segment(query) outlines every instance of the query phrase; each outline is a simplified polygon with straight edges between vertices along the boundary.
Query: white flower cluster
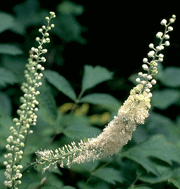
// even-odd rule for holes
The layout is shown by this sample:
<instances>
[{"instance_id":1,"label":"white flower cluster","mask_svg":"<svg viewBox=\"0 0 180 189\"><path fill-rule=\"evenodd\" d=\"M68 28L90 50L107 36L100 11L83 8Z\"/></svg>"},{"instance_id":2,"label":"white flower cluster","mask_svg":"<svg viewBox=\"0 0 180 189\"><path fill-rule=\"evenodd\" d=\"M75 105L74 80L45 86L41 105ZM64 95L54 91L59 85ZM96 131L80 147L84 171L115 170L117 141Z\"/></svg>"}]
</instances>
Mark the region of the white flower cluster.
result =
<instances>
[{"instance_id":1,"label":"white flower cluster","mask_svg":"<svg viewBox=\"0 0 180 189\"><path fill-rule=\"evenodd\" d=\"M80 142L78 148L73 141L72 146L69 145L62 148L54 151L50 150L39 151L36 153L38 157L37 162L45 165L47 169L51 165L55 165L59 162L62 168L64 164L68 166L74 163L82 163L112 155L118 152L121 147L127 144L130 139L131 141L133 131L135 131L138 124L144 124L146 120L149 115L149 110L151 107L151 103L150 105L152 95L150 91L151 86L156 84L156 80L152 76L158 73L157 68L158 63L163 61L164 54L158 52L163 50L165 46L169 46L170 42L168 41L169 37L168 33L174 29L169 25L174 22L176 18L174 14L167 25L167 20L163 19L161 22L161 25L165 25L165 29L164 33L160 32L156 33L156 37L160 39L160 44L156 47L152 43L148 46L152 49L148 54L148 58L144 58L142 67L147 73L139 72L139 77L135 80L139 83L130 91L130 94L128 98L119 109L117 116L114 116L114 118L104 129L102 133L95 138L88 139L86 143L82 141Z\"/></svg>"},{"instance_id":2,"label":"white flower cluster","mask_svg":"<svg viewBox=\"0 0 180 189\"><path fill-rule=\"evenodd\" d=\"M168 20L164 19L160 22L161 24L161 25L165 26L165 30L163 34L163 32L158 32L156 35L157 38L160 39L159 45L155 47L153 43L149 44L149 48L152 49L147 53L148 58L144 58L142 68L148 73L144 73L140 72L138 74L139 77L136 80L136 81L144 86L143 88L143 92L144 90L149 93L152 86L156 84L156 81L152 76L157 74L158 73L157 68L157 66L159 62L163 62L164 55L161 53L159 52L162 51L164 48L164 46L169 46L171 42L167 41L171 38L170 37L168 33L171 31L173 31L173 27L169 25L173 23L174 23L176 19L176 16L174 15L171 16L173 17L169 19L169 23L167 25L167 21ZM149 61L148 59L149 57ZM150 94L151 96L151 93Z\"/></svg>"},{"instance_id":3,"label":"white flower cluster","mask_svg":"<svg viewBox=\"0 0 180 189\"><path fill-rule=\"evenodd\" d=\"M56 168L58 162L61 167L68 166L68 168L71 164L78 163L78 164L95 160L112 155L118 152L121 147L127 144L130 139L131 141L133 130L134 132L138 124L144 124L145 120L149 116L150 102L150 98L149 94L145 91L141 94L136 94L142 90L143 85L139 84L132 89L130 95L118 111L118 115L114 117L114 118L104 129L102 133L95 138L89 138L86 143L81 140L77 147L73 141L70 145L65 145L65 146L54 151L50 150L38 151L36 153L37 157L37 163L45 165L44 171L50 167L51 165L55 165Z\"/></svg>"},{"instance_id":4,"label":"white flower cluster","mask_svg":"<svg viewBox=\"0 0 180 189\"><path fill-rule=\"evenodd\" d=\"M4 183L4 185L11 188L18 189L17 185L21 184L21 180L22 174L20 173L23 166L18 164L18 163L23 157L24 150L26 138L28 134L33 133L31 129L30 131L30 126L35 126L37 121L37 117L36 113L38 110L37 106L38 102L35 97L41 93L35 89L43 84L38 81L44 75L37 70L43 71L44 67L39 63L46 61L45 57L40 56L46 53L48 49L43 49L42 45L50 42L48 31L55 26L52 23L50 26L50 20L55 17L55 13L50 11L50 17L45 17L48 23L47 27L43 25L41 30L40 28L40 33L42 33L42 38L36 38L39 44L38 48L31 47L30 56L26 65L27 69L23 72L27 81L22 84L21 88L25 95L21 97L20 100L22 104L17 111L19 118L14 118L13 121L17 127L12 126L10 127L11 135L6 139L7 143L6 148L8 153L4 155L5 160L4 164L6 167L5 175L7 179Z\"/></svg>"},{"instance_id":5,"label":"white flower cluster","mask_svg":"<svg viewBox=\"0 0 180 189\"><path fill-rule=\"evenodd\" d=\"M45 164L45 166L44 171L50 167L51 165L55 165L56 168L57 164L58 163L59 163L61 168L65 167L64 166L64 164L69 167L72 162L79 154L80 153L84 151L84 146L85 148L86 142L85 144L82 140L78 143L78 147L75 143L76 142L72 142L71 145L65 145L64 147L56 149L54 152L51 150L37 151L36 154L38 157L37 162L40 164Z\"/></svg>"}]
</instances>

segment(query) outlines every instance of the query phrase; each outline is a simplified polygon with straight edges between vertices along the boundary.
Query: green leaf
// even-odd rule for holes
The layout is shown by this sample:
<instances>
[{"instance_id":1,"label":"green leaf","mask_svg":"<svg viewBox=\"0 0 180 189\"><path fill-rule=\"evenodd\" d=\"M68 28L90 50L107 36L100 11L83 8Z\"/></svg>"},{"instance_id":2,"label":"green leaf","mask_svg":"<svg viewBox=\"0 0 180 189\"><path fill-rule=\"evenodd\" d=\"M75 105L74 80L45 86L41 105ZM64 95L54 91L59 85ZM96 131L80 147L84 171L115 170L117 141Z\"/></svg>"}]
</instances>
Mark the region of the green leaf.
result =
<instances>
[{"instance_id":1,"label":"green leaf","mask_svg":"<svg viewBox=\"0 0 180 189\"><path fill-rule=\"evenodd\" d=\"M36 181L31 183L30 183L27 189L37 188L40 184L40 182Z\"/></svg>"},{"instance_id":2,"label":"green leaf","mask_svg":"<svg viewBox=\"0 0 180 189\"><path fill-rule=\"evenodd\" d=\"M8 84L14 85L12 84L18 83L18 81L16 77L11 71L7 70L4 68L0 68L0 86L6 87Z\"/></svg>"},{"instance_id":3,"label":"green leaf","mask_svg":"<svg viewBox=\"0 0 180 189\"><path fill-rule=\"evenodd\" d=\"M165 85L171 87L179 87L180 85L180 68L178 67L167 67L164 71L162 76L161 78L161 82Z\"/></svg>"},{"instance_id":4,"label":"green leaf","mask_svg":"<svg viewBox=\"0 0 180 189\"><path fill-rule=\"evenodd\" d=\"M144 181L142 182L147 182L153 184L154 184L167 181L171 177L172 173L172 168L163 162L159 160L156 159L156 162L154 159L154 161L156 164L156 168L158 172L158 175L155 175L151 173L150 174L144 173L146 174L140 174L139 180ZM145 172L144 170L143 172Z\"/></svg>"},{"instance_id":5,"label":"green leaf","mask_svg":"<svg viewBox=\"0 0 180 189\"><path fill-rule=\"evenodd\" d=\"M72 87L69 82L69 81L58 73L54 71L50 70L46 70L44 73L44 74L48 81L60 91L64 94L70 98L74 101L77 99L75 98L77 98L73 88Z\"/></svg>"},{"instance_id":6,"label":"green leaf","mask_svg":"<svg viewBox=\"0 0 180 189\"><path fill-rule=\"evenodd\" d=\"M170 183L171 183L178 188L180 188L180 168L178 168L174 170L172 175L171 176L170 180L169 178L168 181Z\"/></svg>"},{"instance_id":7,"label":"green leaf","mask_svg":"<svg viewBox=\"0 0 180 189\"><path fill-rule=\"evenodd\" d=\"M39 109L38 114L42 119L48 123L48 124L53 125L56 123L57 113L57 108L56 103L54 99L50 90L50 88L47 84L45 80L46 79L42 79L42 81L43 85L39 88L40 94L37 98L39 102Z\"/></svg>"},{"instance_id":8,"label":"green leaf","mask_svg":"<svg viewBox=\"0 0 180 189\"><path fill-rule=\"evenodd\" d=\"M69 186L64 186L60 189L77 189L75 187Z\"/></svg>"},{"instance_id":9,"label":"green leaf","mask_svg":"<svg viewBox=\"0 0 180 189\"><path fill-rule=\"evenodd\" d=\"M173 121L169 118L160 114L154 113L152 112L150 117L149 118L147 123L148 133L157 133L165 135L167 140L170 142L175 144L178 143L180 134L180 125L175 125L174 121Z\"/></svg>"},{"instance_id":10,"label":"green leaf","mask_svg":"<svg viewBox=\"0 0 180 189\"><path fill-rule=\"evenodd\" d=\"M84 125L89 125L89 120L87 116L83 116L77 115L79 116L75 115L67 114L66 115L62 115L62 118L60 122L60 120L58 121L57 119L57 124L62 125L67 125L65 126L70 125L76 124L79 125L77 124Z\"/></svg>"},{"instance_id":11,"label":"green leaf","mask_svg":"<svg viewBox=\"0 0 180 189\"><path fill-rule=\"evenodd\" d=\"M84 7L81 5L75 4L74 2L68 1L64 1L62 2L57 6L57 10L62 13L67 14L81 15L84 11Z\"/></svg>"},{"instance_id":12,"label":"green leaf","mask_svg":"<svg viewBox=\"0 0 180 189\"><path fill-rule=\"evenodd\" d=\"M86 172L90 173L95 170L99 163L98 161L90 161L90 162L79 164L72 164L71 166L71 170L78 172Z\"/></svg>"},{"instance_id":13,"label":"green leaf","mask_svg":"<svg viewBox=\"0 0 180 189\"><path fill-rule=\"evenodd\" d=\"M39 9L38 11L39 2L36 0L28 0L24 1L25 2L19 4L19 3L14 6L13 10L15 13L16 14L16 18L19 22L20 23L26 27L27 26L31 25L35 23L37 23L40 18Z\"/></svg>"},{"instance_id":14,"label":"green leaf","mask_svg":"<svg viewBox=\"0 0 180 189\"><path fill-rule=\"evenodd\" d=\"M156 174L154 175L158 175L159 173L156 168L156 165L151 161L149 157L157 158L169 164L172 164L172 161L180 162L180 152L178 148L174 145L166 141L166 138L162 135L155 135L148 140L132 148L121 154L122 157L126 157L138 163L148 171L146 172L150 172Z\"/></svg>"},{"instance_id":15,"label":"green leaf","mask_svg":"<svg viewBox=\"0 0 180 189\"><path fill-rule=\"evenodd\" d=\"M78 140L82 139L83 138L90 138L95 136L96 135L100 134L101 130L95 127L86 125L78 124L71 124L73 125L68 125L63 131L63 132L65 135L73 140L77 139Z\"/></svg>"},{"instance_id":16,"label":"green leaf","mask_svg":"<svg viewBox=\"0 0 180 189\"><path fill-rule=\"evenodd\" d=\"M2 189L6 189L8 188L4 186L4 182L6 179L4 175L5 170L3 169L1 170L0 171L0 176L1 174L0 181L0 188Z\"/></svg>"},{"instance_id":17,"label":"green leaf","mask_svg":"<svg viewBox=\"0 0 180 189\"><path fill-rule=\"evenodd\" d=\"M84 91L91 88L96 86L98 84L108 80L112 79L113 73L111 72L105 68L100 66L93 67L89 65L85 65L84 69L84 73L82 81L82 91Z\"/></svg>"},{"instance_id":18,"label":"green leaf","mask_svg":"<svg viewBox=\"0 0 180 189\"><path fill-rule=\"evenodd\" d=\"M45 185L40 188L42 189L59 189L59 187L52 185ZM36 186L35 188L37 188Z\"/></svg>"},{"instance_id":19,"label":"green leaf","mask_svg":"<svg viewBox=\"0 0 180 189\"><path fill-rule=\"evenodd\" d=\"M12 120L12 117L5 115L1 114L0 119L0 140L1 138L0 147L1 149L4 148L7 143L6 138L7 140L7 138L10 133L9 128L11 125L15 125L14 124Z\"/></svg>"},{"instance_id":20,"label":"green leaf","mask_svg":"<svg viewBox=\"0 0 180 189\"><path fill-rule=\"evenodd\" d=\"M97 181L89 183L91 182L88 182L87 184L87 182L80 180L82 181L78 181L77 183L78 189L110 189L109 184L107 182L101 181L97 182Z\"/></svg>"},{"instance_id":21,"label":"green leaf","mask_svg":"<svg viewBox=\"0 0 180 189\"><path fill-rule=\"evenodd\" d=\"M10 56L6 54L7 55L2 55L1 58L1 62L3 66L4 67L8 70L12 71L16 76L18 80L20 83L24 82L24 74L23 74L26 67L25 66L26 61L27 63L27 59L23 56Z\"/></svg>"},{"instance_id":22,"label":"green leaf","mask_svg":"<svg viewBox=\"0 0 180 189\"><path fill-rule=\"evenodd\" d=\"M100 169L94 172L93 175L94 176L95 176L107 182L112 184L116 184L116 181L121 183L123 182L123 178L120 171L117 170L113 168L104 168Z\"/></svg>"},{"instance_id":23,"label":"green leaf","mask_svg":"<svg viewBox=\"0 0 180 189\"><path fill-rule=\"evenodd\" d=\"M165 109L172 105L173 104L178 100L180 96L180 92L175 90L169 89L165 89L160 91L155 91L153 95L152 102L152 104L156 107L160 109Z\"/></svg>"},{"instance_id":24,"label":"green leaf","mask_svg":"<svg viewBox=\"0 0 180 189\"><path fill-rule=\"evenodd\" d=\"M97 93L93 93L91 94L84 96L86 97L81 98L80 102L85 102L89 103L102 105L107 104L107 105L110 104L119 104L119 102L116 98L109 94Z\"/></svg>"},{"instance_id":25,"label":"green leaf","mask_svg":"<svg viewBox=\"0 0 180 189\"><path fill-rule=\"evenodd\" d=\"M75 41L79 43L84 44L86 43L86 39L81 36L81 33L83 30L84 29L72 14L59 14L61 15L56 17L58 18L53 21L54 25L57 27L53 28L53 32L67 43L73 41Z\"/></svg>"},{"instance_id":26,"label":"green leaf","mask_svg":"<svg viewBox=\"0 0 180 189\"><path fill-rule=\"evenodd\" d=\"M5 93L0 92L0 115L2 111L4 113L2 114L9 115L10 116L12 111L11 102L9 96Z\"/></svg>"},{"instance_id":27,"label":"green leaf","mask_svg":"<svg viewBox=\"0 0 180 189\"><path fill-rule=\"evenodd\" d=\"M92 188L92 186L88 186L89 184L90 183L86 183L83 181L78 181L77 183L78 189L92 189L95 187Z\"/></svg>"},{"instance_id":28,"label":"green leaf","mask_svg":"<svg viewBox=\"0 0 180 189\"><path fill-rule=\"evenodd\" d=\"M4 54L15 55L19 55L23 54L23 52L20 48L15 45L9 44L0 44L0 54Z\"/></svg>"},{"instance_id":29,"label":"green leaf","mask_svg":"<svg viewBox=\"0 0 180 189\"><path fill-rule=\"evenodd\" d=\"M147 186L139 186L135 187L135 189L153 189L151 187ZM131 189L130 187L129 189ZM132 189L133 189L133 188L132 187Z\"/></svg>"},{"instance_id":30,"label":"green leaf","mask_svg":"<svg viewBox=\"0 0 180 189\"><path fill-rule=\"evenodd\" d=\"M8 29L9 29L14 26L14 17L9 14L2 12L0 12L0 33Z\"/></svg>"}]
</instances>

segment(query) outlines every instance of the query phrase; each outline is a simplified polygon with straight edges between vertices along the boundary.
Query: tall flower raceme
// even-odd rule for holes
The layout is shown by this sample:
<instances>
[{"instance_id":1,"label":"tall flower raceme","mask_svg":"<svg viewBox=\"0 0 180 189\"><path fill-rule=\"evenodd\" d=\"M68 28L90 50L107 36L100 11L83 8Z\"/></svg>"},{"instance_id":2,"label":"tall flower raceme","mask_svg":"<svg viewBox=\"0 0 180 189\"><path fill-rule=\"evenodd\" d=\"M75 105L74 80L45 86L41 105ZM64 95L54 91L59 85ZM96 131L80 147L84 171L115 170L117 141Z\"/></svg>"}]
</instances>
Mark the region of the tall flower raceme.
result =
<instances>
[{"instance_id":1,"label":"tall flower raceme","mask_svg":"<svg viewBox=\"0 0 180 189\"><path fill-rule=\"evenodd\" d=\"M150 103L152 95L151 90L152 86L156 84L156 80L152 77L158 73L157 68L158 63L163 61L164 56L161 52L165 46L170 46L169 37L170 39L169 32L173 30L173 26L169 26L176 21L176 16L172 14L172 18L170 18L168 24L166 19L162 19L161 23L165 28L165 32L158 32L156 36L160 41L156 48L152 42L149 46L151 50L147 54L148 58L144 58L142 67L145 72L139 72L136 81L138 82L137 86L132 89L128 98L120 108L117 115L104 129L102 133L95 138L91 138L86 142L80 141L77 146L73 141L71 145L67 145L54 151L50 150L38 151L36 153L38 157L37 162L45 165L45 169L49 168L50 165L55 165L60 164L61 167L64 167L64 165L69 166L74 163L80 163L87 162L98 159L115 154L119 151L121 147L127 144L130 139L131 141L133 131L135 131L138 124L144 124L146 119L149 115L149 110L151 107Z\"/></svg>"},{"instance_id":2,"label":"tall flower raceme","mask_svg":"<svg viewBox=\"0 0 180 189\"><path fill-rule=\"evenodd\" d=\"M46 61L45 57L41 56L46 53L47 53L47 49L43 49L43 45L50 42L49 32L55 25L50 23L52 18L55 18L55 13L51 11L49 17L46 17L47 22L47 26L43 25L38 31L42 34L42 38L37 37L36 40L39 44L37 48L32 47L30 53L30 57L26 65L26 69L24 73L26 80L27 81L22 84L21 88L25 95L20 98L21 104L20 108L16 111L20 118L14 118L13 121L16 126L10 126L11 135L7 139L7 143L6 148L8 153L4 155L5 159L4 164L6 167L5 175L7 180L4 183L4 185L10 188L17 189L21 182L21 176L22 178L21 169L24 167L20 163L23 156L26 141L28 134L32 133L31 126L35 126L37 121L37 117L36 113L38 110L37 106L38 102L36 96L41 93L36 89L43 84L39 81L43 75L41 72L45 68L40 64Z\"/></svg>"}]
</instances>

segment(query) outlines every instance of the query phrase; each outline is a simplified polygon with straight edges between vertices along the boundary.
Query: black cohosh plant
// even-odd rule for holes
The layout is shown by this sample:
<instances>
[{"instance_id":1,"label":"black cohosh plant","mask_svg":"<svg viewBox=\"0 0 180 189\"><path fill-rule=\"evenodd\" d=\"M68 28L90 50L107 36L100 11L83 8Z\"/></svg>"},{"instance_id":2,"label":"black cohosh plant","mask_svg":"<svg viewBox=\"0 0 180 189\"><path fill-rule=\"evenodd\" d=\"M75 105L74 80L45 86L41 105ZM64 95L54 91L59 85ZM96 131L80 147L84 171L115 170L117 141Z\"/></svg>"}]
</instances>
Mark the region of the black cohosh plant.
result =
<instances>
[{"instance_id":1,"label":"black cohosh plant","mask_svg":"<svg viewBox=\"0 0 180 189\"><path fill-rule=\"evenodd\" d=\"M41 72L44 71L44 67L40 64L47 61L43 55L43 54L47 53L47 49L43 48L43 45L50 42L49 32L55 25L50 23L52 18L55 18L55 13L51 11L49 17L46 17L47 22L47 26L43 25L38 31L42 34L42 38L37 37L36 40L38 43L38 48L32 47L30 52L30 56L26 65L26 70L24 71L24 75L27 81L22 84L21 88L24 94L20 99L21 104L18 110L17 109L18 118L14 118L13 121L16 125L10 127L11 134L7 139L7 144L6 146L7 152L4 156L5 159L4 164L6 167L5 176L7 180L4 183L4 185L10 188L17 189L21 182L22 175L21 171L23 167L20 163L23 157L24 150L26 143L27 136L32 133L31 126L35 126L37 121L37 117L36 113L38 110L37 104L39 103L35 97L41 93L36 89L43 84L39 81L43 75Z\"/></svg>"},{"instance_id":2,"label":"black cohosh plant","mask_svg":"<svg viewBox=\"0 0 180 189\"><path fill-rule=\"evenodd\" d=\"M146 119L149 115L149 110L151 107L151 99L152 95L151 90L152 86L156 84L156 80L152 77L158 73L157 67L158 63L163 61L164 56L161 52L165 46L170 46L169 37L170 39L169 33L174 29L170 24L174 23L176 19L176 15L172 15L167 24L167 20L163 19L161 23L165 28L165 32L157 32L156 37L160 40L156 48L152 42L149 46L151 50L147 53L148 58L144 58L142 67L145 73L141 72L137 73L139 77L136 80L138 84L131 90L128 98L120 108L119 107L118 113L110 123L106 126L101 134L95 138L91 138L86 142L81 140L77 145L73 142L69 145L65 145L64 147L56 149L55 151L50 150L38 151L36 153L38 157L37 162L41 164L45 164L45 170L51 165L57 165L58 162L62 168L64 164L69 167L72 163L82 163L96 160L104 157L112 155L118 152L122 146L126 145L130 139L131 141L133 131L135 131L138 124L144 124Z\"/></svg>"},{"instance_id":3,"label":"black cohosh plant","mask_svg":"<svg viewBox=\"0 0 180 189\"><path fill-rule=\"evenodd\" d=\"M118 152L120 148L127 144L129 140L131 140L133 131L135 131L138 124L144 124L149 114L149 110L151 107L151 96L152 98L151 88L156 84L156 80L152 77L158 73L157 66L159 62L162 62L164 56L161 52L165 46L170 46L169 37L170 39L169 33L174 29L170 25L175 22L176 16L173 14L168 23L164 18L161 23L165 28L164 32L158 32L155 36L159 39L159 43L156 47L152 42L149 46L150 50L147 55L147 58L144 58L142 67L145 72L139 72L136 80L138 84L131 90L128 98L120 108L119 108L117 116L112 120L96 138L89 138L86 142L82 140L77 144L73 142L69 145L59 148L54 151L50 150L40 150L36 152L37 157L36 164L44 164L44 170L48 169L51 165L57 166L59 163L60 167L69 166L75 163L82 163L103 158L114 154ZM3 184L9 188L17 189L21 182L22 175L21 171L23 167L21 163L23 156L27 136L32 133L31 126L36 126L37 117L36 113L38 110L38 102L36 96L41 93L36 89L43 84L39 81L43 75L40 71L44 71L44 67L40 64L46 61L45 57L43 57L43 54L47 53L47 49L43 49L43 45L50 42L49 32L55 25L50 23L51 19L55 17L55 13L50 11L50 16L46 18L48 24L38 30L42 34L42 38L37 37L38 47L32 47L30 53L30 57L26 66L24 73L26 79L21 88L24 94L20 99L22 104L17 111L18 116L20 117L12 119L15 125L10 127L11 134L7 139L7 146L6 144L7 153L4 155L5 159L4 164L6 167L5 175L7 180Z\"/></svg>"}]
</instances>

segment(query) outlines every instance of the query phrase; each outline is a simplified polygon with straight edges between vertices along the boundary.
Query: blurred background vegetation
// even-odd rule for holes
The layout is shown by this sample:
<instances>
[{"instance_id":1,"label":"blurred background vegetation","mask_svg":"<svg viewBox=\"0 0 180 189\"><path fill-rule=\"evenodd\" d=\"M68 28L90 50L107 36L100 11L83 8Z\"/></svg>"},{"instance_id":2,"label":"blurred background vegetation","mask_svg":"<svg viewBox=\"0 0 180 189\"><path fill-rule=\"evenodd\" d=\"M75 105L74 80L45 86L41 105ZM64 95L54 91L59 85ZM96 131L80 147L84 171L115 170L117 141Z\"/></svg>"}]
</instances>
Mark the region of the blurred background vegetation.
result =
<instances>
[{"instance_id":1,"label":"blurred background vegetation","mask_svg":"<svg viewBox=\"0 0 180 189\"><path fill-rule=\"evenodd\" d=\"M39 100L41 103L38 126L34 129L34 133L29 139L24 166L33 161L35 151L45 147L53 149L66 143L82 138L78 132L82 129L75 131L68 129L63 134L59 125L69 126L73 123L82 126L88 123L95 128L85 130L85 137L93 137L98 134L116 113L118 108L128 96L130 90L134 85L135 74L141 70L142 60L148 52L148 44L152 42L158 43L154 37L157 32L164 29L159 22L164 18L169 19L173 13L177 15L177 22L173 25L174 30L170 35L170 47L164 50L165 56L163 64L159 66L158 83L154 88L151 113L149 118L144 126L139 126L133 136L133 140L123 149L124 155L119 154L107 159L83 165L74 165L72 169L54 170L43 175L32 168L24 175L22 188L60 188L69 189L78 188L82 189L115 188L139 188L143 189L152 188L180 188L180 178L173 178L174 174L180 176L179 162L171 164L164 158L159 158L152 152L150 156L154 158L150 164L141 164L137 159L133 159L127 152L140 144L144 144L149 138L151 145L163 144L164 140L179 148L180 144L180 119L179 115L180 95L180 39L179 35L180 31L178 12L164 11L162 7L155 12L152 5L147 6L137 2L128 3L122 2L120 6L117 1L110 1L102 2L98 1L68 0L61 1L25 0L6 0L0 6L0 90L0 146L1 152L0 161L3 162L3 154L5 150L6 139L9 134L9 127L12 123L12 117L16 116L16 110L19 105L19 98L22 94L20 86L24 80L23 73L30 48L37 45L34 39L39 35L38 28L45 23L44 18L50 10L56 12L55 27L51 32L51 43L45 46L48 50L46 57L47 61L43 66L48 70L54 70L67 79L71 84L77 95L81 90L81 82L84 72L84 65L101 66L114 73L111 79L86 91L85 95L93 93L108 93L116 98L110 98L109 104L81 102L74 112L74 117L69 118L69 113L73 105L73 101L59 91L47 77L47 81L42 88L42 96ZM3 177L0 177L0 187L3 188ZM1 172L3 176L4 169L1 163ZM172 147L170 151L162 152L171 154ZM177 158L169 157L176 162ZM116 99L117 104L111 104ZM168 173L162 176L161 172ZM49 128L53 125L55 130ZM48 118L43 118L48 114ZM159 142L154 144L154 140ZM157 169L158 173L153 170Z\"/></svg>"}]
</instances>

